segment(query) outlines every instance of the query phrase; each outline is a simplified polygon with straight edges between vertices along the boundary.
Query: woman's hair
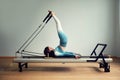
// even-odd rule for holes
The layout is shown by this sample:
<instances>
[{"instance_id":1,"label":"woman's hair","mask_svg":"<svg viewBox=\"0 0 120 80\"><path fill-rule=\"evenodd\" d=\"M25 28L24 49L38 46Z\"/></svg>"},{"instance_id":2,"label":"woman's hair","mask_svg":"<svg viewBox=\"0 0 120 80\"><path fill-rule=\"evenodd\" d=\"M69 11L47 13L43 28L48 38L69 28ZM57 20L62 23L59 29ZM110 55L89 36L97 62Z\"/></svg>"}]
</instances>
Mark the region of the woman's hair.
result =
<instances>
[{"instance_id":1,"label":"woman's hair","mask_svg":"<svg viewBox=\"0 0 120 80\"><path fill-rule=\"evenodd\" d=\"M48 56L51 57L55 57L54 51L52 49L50 52L49 47L45 47L44 52L44 54L47 58Z\"/></svg>"},{"instance_id":2,"label":"woman's hair","mask_svg":"<svg viewBox=\"0 0 120 80\"><path fill-rule=\"evenodd\" d=\"M47 56L49 53L49 48L47 47L46 46L44 50L44 54L47 58Z\"/></svg>"}]
</instances>

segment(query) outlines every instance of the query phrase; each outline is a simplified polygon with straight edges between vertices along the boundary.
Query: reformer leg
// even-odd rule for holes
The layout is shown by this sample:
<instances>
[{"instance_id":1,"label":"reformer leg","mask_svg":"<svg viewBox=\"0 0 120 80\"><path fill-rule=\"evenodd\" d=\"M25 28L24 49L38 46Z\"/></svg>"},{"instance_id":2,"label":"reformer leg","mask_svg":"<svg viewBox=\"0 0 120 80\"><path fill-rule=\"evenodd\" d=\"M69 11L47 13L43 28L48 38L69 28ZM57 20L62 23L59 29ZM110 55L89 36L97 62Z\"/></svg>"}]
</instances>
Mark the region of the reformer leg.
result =
<instances>
[{"instance_id":1,"label":"reformer leg","mask_svg":"<svg viewBox=\"0 0 120 80\"><path fill-rule=\"evenodd\" d=\"M22 72L22 65L21 64L23 63L19 62L18 64L19 72Z\"/></svg>"},{"instance_id":2,"label":"reformer leg","mask_svg":"<svg viewBox=\"0 0 120 80\"><path fill-rule=\"evenodd\" d=\"M110 72L110 65L107 63L103 64L105 65L104 70L104 72Z\"/></svg>"},{"instance_id":3,"label":"reformer leg","mask_svg":"<svg viewBox=\"0 0 120 80\"><path fill-rule=\"evenodd\" d=\"M28 63L25 63L25 68L28 68Z\"/></svg>"},{"instance_id":4,"label":"reformer leg","mask_svg":"<svg viewBox=\"0 0 120 80\"><path fill-rule=\"evenodd\" d=\"M28 68L28 63L24 63L20 62L18 64L19 72L22 72L23 66L26 68Z\"/></svg>"},{"instance_id":5,"label":"reformer leg","mask_svg":"<svg viewBox=\"0 0 120 80\"><path fill-rule=\"evenodd\" d=\"M110 72L110 65L107 63L99 63L99 68L104 68L104 72Z\"/></svg>"},{"instance_id":6,"label":"reformer leg","mask_svg":"<svg viewBox=\"0 0 120 80\"><path fill-rule=\"evenodd\" d=\"M99 63L99 68L104 68L104 64L103 63Z\"/></svg>"}]
</instances>

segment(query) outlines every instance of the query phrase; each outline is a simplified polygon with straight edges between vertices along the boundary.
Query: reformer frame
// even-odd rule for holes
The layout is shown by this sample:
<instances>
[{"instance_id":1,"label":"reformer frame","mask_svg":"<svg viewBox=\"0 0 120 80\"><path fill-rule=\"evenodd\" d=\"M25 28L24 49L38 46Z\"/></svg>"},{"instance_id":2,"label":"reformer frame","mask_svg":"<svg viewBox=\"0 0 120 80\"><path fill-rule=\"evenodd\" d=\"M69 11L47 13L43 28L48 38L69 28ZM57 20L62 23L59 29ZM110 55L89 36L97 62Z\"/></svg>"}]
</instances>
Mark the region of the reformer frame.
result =
<instances>
[{"instance_id":1,"label":"reformer frame","mask_svg":"<svg viewBox=\"0 0 120 80\"><path fill-rule=\"evenodd\" d=\"M23 67L28 68L28 63L73 63L88 62L97 62L99 63L99 67L102 68L104 68L104 72L110 72L110 64L108 63L112 62L112 58L107 57L109 56L105 56L104 57L103 52L107 46L107 44L104 44L98 43L95 47L90 56L81 56L81 58L80 59L76 59L71 57L57 57L51 58L47 57L47 59L45 56L41 56L40 53L32 52L24 50L30 45L30 44L40 33L43 29L47 23L51 18L52 16L50 11L47 16L46 16L42 22L43 23L39 26L38 27L33 33L23 44L17 51L15 56L17 57L13 60L13 62L18 63L19 72L22 72L23 71ZM103 46L100 52L101 53L96 53L96 49L100 46ZM25 56L25 55L29 55L30 56ZM20 56L17 55L20 54Z\"/></svg>"},{"instance_id":2,"label":"reformer frame","mask_svg":"<svg viewBox=\"0 0 120 80\"><path fill-rule=\"evenodd\" d=\"M104 68L104 72L110 72L110 62L112 62L112 58L108 57L110 56L105 56L103 55L103 51L104 51L107 45L108 44L100 44L100 43L96 45L90 56L81 56L81 58L79 59L63 57L49 58L50 57L46 58L45 56L40 56L42 57L38 56L35 57L34 55L33 57L27 56L28 57L24 56L26 57L15 58L14 61L16 63L18 63L19 72L22 72L23 71L23 67L28 68L28 63L80 63L91 62L95 62L99 63L99 68ZM98 56L96 52L96 51L99 46L103 46L101 50L98 54Z\"/></svg>"}]
</instances>

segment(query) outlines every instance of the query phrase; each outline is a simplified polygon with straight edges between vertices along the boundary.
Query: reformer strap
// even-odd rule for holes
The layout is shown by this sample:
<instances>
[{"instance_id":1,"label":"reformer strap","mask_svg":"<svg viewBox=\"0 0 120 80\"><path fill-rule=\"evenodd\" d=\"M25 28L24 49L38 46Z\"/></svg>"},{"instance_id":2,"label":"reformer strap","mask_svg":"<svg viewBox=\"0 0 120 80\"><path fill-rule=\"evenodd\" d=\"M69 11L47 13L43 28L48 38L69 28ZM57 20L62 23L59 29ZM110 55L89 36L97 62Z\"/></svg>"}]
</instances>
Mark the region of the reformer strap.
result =
<instances>
[{"instance_id":1,"label":"reformer strap","mask_svg":"<svg viewBox=\"0 0 120 80\"><path fill-rule=\"evenodd\" d=\"M19 53L25 50L24 50L41 31L47 23L52 18L51 12L49 11L49 13L47 14L47 16L44 18L44 20L42 21L42 24L33 32L32 35L24 42L24 44L18 49L16 53ZM40 32L39 29L41 29ZM35 37L32 36L35 36ZM27 45L27 46L24 45ZM37 34L35 35L35 34ZM45 24L44 24L45 23ZM44 25L43 24L44 24ZM31 41L30 40L31 40ZM29 42L29 43L28 42ZM28 43L28 44L27 43ZM22 50L23 49L23 50Z\"/></svg>"},{"instance_id":2,"label":"reformer strap","mask_svg":"<svg viewBox=\"0 0 120 80\"><path fill-rule=\"evenodd\" d=\"M45 22L47 18L51 16L51 12L49 12L47 16L44 18L43 22Z\"/></svg>"},{"instance_id":3,"label":"reformer strap","mask_svg":"<svg viewBox=\"0 0 120 80\"><path fill-rule=\"evenodd\" d=\"M49 15L51 16L47 19L46 24L52 17L52 15Z\"/></svg>"}]
</instances>

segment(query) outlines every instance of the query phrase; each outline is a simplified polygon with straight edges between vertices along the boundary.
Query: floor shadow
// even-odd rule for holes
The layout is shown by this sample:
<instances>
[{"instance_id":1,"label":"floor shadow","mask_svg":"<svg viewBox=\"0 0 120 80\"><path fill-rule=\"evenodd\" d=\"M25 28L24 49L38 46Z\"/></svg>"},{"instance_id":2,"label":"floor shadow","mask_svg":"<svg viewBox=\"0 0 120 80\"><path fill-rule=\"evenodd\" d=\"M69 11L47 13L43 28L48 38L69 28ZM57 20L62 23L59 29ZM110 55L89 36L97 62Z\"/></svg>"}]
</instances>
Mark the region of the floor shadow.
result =
<instances>
[{"instance_id":1,"label":"floor shadow","mask_svg":"<svg viewBox=\"0 0 120 80\"><path fill-rule=\"evenodd\" d=\"M63 66L65 67L59 66L61 67L57 66L29 66L28 68L24 68L23 66L23 71L40 71L49 72L47 71L52 72L50 71L55 72L63 72L72 71L73 68L80 68L80 69L84 68L88 68L93 69L93 71L99 72L103 72L105 70L102 70L103 68L102 69L98 67L93 67L95 66L91 67L93 66L83 66L71 67L67 67ZM20 69L16 66L8 67L3 66L5 67L0 67L0 71L17 71Z\"/></svg>"},{"instance_id":2,"label":"floor shadow","mask_svg":"<svg viewBox=\"0 0 120 80\"><path fill-rule=\"evenodd\" d=\"M78 66L75 68L82 68L80 69L85 68L92 69L92 71L99 72L104 72L103 68L101 68L93 66Z\"/></svg>"},{"instance_id":3,"label":"floor shadow","mask_svg":"<svg viewBox=\"0 0 120 80\"><path fill-rule=\"evenodd\" d=\"M46 67L30 67L26 69L24 68L23 70L27 71L25 70L30 71L40 71L49 72L47 71L52 72L50 71L55 72L63 72L70 71L72 70L68 67L48 67L44 66Z\"/></svg>"},{"instance_id":4,"label":"floor shadow","mask_svg":"<svg viewBox=\"0 0 120 80\"><path fill-rule=\"evenodd\" d=\"M104 71L100 69L102 68L94 67L90 67L97 72L102 72Z\"/></svg>"},{"instance_id":5,"label":"floor shadow","mask_svg":"<svg viewBox=\"0 0 120 80\"><path fill-rule=\"evenodd\" d=\"M0 67L0 72L1 72L5 71L3 72L10 71L17 71L18 69L17 68L7 67Z\"/></svg>"}]
</instances>

